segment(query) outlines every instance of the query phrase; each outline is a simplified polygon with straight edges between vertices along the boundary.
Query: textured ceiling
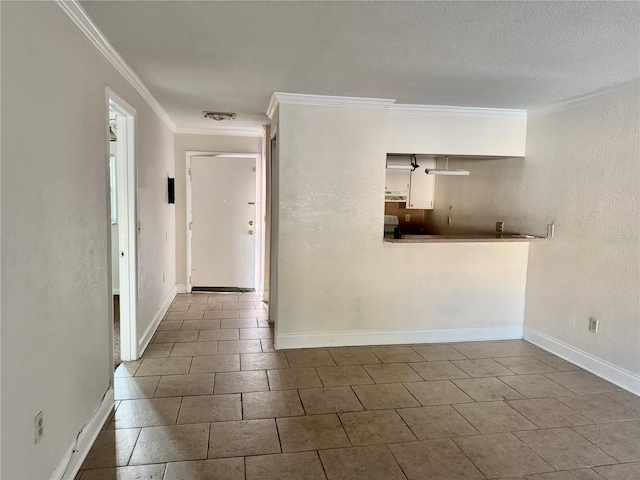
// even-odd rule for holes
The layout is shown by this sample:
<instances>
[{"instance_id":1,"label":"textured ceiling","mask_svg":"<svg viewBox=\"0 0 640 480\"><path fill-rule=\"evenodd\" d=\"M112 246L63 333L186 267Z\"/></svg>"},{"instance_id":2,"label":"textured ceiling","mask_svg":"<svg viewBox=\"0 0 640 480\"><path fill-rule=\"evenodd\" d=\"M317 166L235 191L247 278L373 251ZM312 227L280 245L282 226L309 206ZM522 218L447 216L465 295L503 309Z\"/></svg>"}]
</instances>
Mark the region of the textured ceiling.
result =
<instances>
[{"instance_id":1,"label":"textured ceiling","mask_svg":"<svg viewBox=\"0 0 640 480\"><path fill-rule=\"evenodd\" d=\"M395 98L397 103L509 108L533 108L636 78L640 75L640 2L282 2L84 1L81 5L181 128L211 127L211 120L202 119L201 110L238 111L238 123L266 123L265 111L273 91L332 95Z\"/></svg>"}]
</instances>

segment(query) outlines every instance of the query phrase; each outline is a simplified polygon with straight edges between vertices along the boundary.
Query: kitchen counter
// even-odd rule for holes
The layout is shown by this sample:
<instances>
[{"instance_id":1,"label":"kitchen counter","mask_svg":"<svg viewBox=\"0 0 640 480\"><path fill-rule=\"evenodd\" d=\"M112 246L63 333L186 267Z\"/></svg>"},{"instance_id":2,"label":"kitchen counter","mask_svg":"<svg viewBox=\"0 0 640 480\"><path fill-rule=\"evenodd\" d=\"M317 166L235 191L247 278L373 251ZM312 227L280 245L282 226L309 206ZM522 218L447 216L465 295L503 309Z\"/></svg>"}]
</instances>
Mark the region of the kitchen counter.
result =
<instances>
[{"instance_id":1,"label":"kitchen counter","mask_svg":"<svg viewBox=\"0 0 640 480\"><path fill-rule=\"evenodd\" d=\"M530 235L518 234L490 235L471 234L469 235L402 235L402 239L394 239L392 234L385 234L384 241L391 243L443 243L466 242L474 242L478 243L489 242L542 242L546 241L546 237L538 237Z\"/></svg>"}]
</instances>

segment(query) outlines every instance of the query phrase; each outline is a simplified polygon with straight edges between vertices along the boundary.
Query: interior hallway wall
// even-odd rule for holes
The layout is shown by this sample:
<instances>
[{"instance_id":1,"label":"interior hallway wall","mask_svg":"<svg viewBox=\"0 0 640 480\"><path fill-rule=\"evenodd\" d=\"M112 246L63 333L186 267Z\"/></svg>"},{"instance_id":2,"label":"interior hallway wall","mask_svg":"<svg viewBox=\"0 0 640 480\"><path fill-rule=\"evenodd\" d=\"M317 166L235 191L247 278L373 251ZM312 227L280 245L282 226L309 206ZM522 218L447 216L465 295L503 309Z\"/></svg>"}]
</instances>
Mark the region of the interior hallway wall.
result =
<instances>
[{"instance_id":1,"label":"interior hallway wall","mask_svg":"<svg viewBox=\"0 0 640 480\"><path fill-rule=\"evenodd\" d=\"M460 243L400 244L383 242L387 110L373 108L302 105L281 103L279 107L277 177L277 203L274 207L274 237L277 242L277 255L271 257L276 270L276 282L272 282L271 291L278 290L269 305L276 308L276 347L287 348L344 344L425 341L438 335L459 335L458 329L478 340L485 331L500 335L521 331L524 317L524 300L528 243Z\"/></svg>"},{"instance_id":2,"label":"interior hallway wall","mask_svg":"<svg viewBox=\"0 0 640 480\"><path fill-rule=\"evenodd\" d=\"M523 215L522 229L540 232L546 224L555 221L555 237L545 244L531 244L526 295L525 327L556 339L635 375L640 375L640 106L639 82L634 87L615 95L528 119L526 168L520 182L519 204ZM597 335L589 332L588 326L590 316L601 320Z\"/></svg>"},{"instance_id":3,"label":"interior hallway wall","mask_svg":"<svg viewBox=\"0 0 640 480\"><path fill-rule=\"evenodd\" d=\"M174 176L173 133L144 101L53 2L0 2L2 55L1 210L2 221L1 314L2 459L0 477L10 479L39 479L50 478L75 440L78 431L87 422L111 384L113 369L110 309L112 290L109 266L111 260L110 243L108 144L105 84L109 86L137 110L136 131L138 169L139 253L139 334L144 334L175 285L174 207L166 204L167 176ZM34 417L42 410L44 414L45 433L40 443L34 445Z\"/></svg>"},{"instance_id":4,"label":"interior hallway wall","mask_svg":"<svg viewBox=\"0 0 640 480\"><path fill-rule=\"evenodd\" d=\"M259 137L228 136L218 135L175 134L175 165L176 229L176 283L186 289L187 279L187 228L186 224L187 214L186 208L187 204L186 163L185 155L187 151L230 153L262 153L262 147L263 139Z\"/></svg>"}]
</instances>

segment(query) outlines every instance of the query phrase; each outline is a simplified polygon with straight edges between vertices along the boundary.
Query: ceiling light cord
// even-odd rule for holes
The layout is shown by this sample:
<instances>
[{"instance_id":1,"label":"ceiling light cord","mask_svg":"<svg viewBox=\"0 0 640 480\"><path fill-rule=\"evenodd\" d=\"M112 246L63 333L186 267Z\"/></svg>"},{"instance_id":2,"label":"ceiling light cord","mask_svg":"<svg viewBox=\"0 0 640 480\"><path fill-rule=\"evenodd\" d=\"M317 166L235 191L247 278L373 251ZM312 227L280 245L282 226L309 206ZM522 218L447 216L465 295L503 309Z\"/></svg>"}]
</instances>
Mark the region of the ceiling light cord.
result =
<instances>
[{"instance_id":1,"label":"ceiling light cord","mask_svg":"<svg viewBox=\"0 0 640 480\"><path fill-rule=\"evenodd\" d=\"M417 162L417 158L415 154L414 154L412 155L411 156L411 162L412 172L416 170L419 166Z\"/></svg>"}]
</instances>

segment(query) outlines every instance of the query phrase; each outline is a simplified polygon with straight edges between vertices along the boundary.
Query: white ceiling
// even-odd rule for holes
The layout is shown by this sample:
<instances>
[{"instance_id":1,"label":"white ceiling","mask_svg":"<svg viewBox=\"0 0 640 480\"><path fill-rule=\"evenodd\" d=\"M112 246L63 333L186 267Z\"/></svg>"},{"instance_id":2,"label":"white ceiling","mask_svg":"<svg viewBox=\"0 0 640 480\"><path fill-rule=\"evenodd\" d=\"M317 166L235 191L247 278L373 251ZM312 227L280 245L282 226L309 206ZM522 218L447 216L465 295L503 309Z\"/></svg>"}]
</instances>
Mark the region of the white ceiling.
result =
<instances>
[{"instance_id":1,"label":"white ceiling","mask_svg":"<svg viewBox=\"0 0 640 480\"><path fill-rule=\"evenodd\" d=\"M274 91L314 94L393 98L399 103L528 109L565 99L640 76L640 2L281 2L83 1L83 7L180 128L211 127L213 122L202 117L201 110L237 111L239 123L265 124L269 98Z\"/></svg>"}]
</instances>

